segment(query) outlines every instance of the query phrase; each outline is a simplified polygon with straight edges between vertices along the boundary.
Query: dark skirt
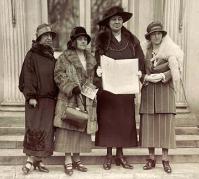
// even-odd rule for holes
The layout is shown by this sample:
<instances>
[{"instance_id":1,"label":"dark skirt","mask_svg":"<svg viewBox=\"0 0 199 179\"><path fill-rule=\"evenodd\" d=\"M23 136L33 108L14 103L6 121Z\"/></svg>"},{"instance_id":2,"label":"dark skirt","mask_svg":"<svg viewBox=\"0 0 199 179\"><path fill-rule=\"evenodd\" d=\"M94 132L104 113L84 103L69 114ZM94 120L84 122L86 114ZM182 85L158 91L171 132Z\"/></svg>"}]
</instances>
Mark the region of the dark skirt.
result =
<instances>
[{"instance_id":1,"label":"dark skirt","mask_svg":"<svg viewBox=\"0 0 199 179\"><path fill-rule=\"evenodd\" d=\"M101 91L103 92L98 95L97 102L98 100L97 107L97 116L98 126L99 128L97 134L96 132L96 137L95 142L96 146L113 147L133 147L137 146L137 133L136 131L135 112L134 95L120 94L122 95L116 95L106 91Z\"/></svg>"},{"instance_id":2,"label":"dark skirt","mask_svg":"<svg viewBox=\"0 0 199 179\"><path fill-rule=\"evenodd\" d=\"M149 147L162 148L166 148L170 149L172 148L176 148L175 128L175 115L173 114L142 114L141 116L141 120L140 133L141 131L140 138L140 142L142 147Z\"/></svg>"},{"instance_id":3,"label":"dark skirt","mask_svg":"<svg viewBox=\"0 0 199 179\"><path fill-rule=\"evenodd\" d=\"M41 98L38 100L38 104L36 108L31 107L26 101L25 110L25 133L24 140L23 144L24 148L23 152L27 154L26 155L42 157L46 157L51 155L53 154L54 138L54 129L53 124L54 114L56 102L55 100L48 98Z\"/></svg>"}]
</instances>

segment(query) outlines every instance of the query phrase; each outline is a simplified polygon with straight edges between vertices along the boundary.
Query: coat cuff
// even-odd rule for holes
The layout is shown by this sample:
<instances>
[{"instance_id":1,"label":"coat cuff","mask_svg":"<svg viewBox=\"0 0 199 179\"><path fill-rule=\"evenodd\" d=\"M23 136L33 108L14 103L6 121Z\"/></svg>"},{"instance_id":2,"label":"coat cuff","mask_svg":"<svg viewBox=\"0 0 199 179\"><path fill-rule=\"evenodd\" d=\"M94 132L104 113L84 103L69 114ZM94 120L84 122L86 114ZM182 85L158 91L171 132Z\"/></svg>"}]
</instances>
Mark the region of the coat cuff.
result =
<instances>
[{"instance_id":1,"label":"coat cuff","mask_svg":"<svg viewBox=\"0 0 199 179\"><path fill-rule=\"evenodd\" d=\"M31 99L37 99L37 95L35 94L27 93L29 94L26 94L25 98L27 102Z\"/></svg>"}]
</instances>

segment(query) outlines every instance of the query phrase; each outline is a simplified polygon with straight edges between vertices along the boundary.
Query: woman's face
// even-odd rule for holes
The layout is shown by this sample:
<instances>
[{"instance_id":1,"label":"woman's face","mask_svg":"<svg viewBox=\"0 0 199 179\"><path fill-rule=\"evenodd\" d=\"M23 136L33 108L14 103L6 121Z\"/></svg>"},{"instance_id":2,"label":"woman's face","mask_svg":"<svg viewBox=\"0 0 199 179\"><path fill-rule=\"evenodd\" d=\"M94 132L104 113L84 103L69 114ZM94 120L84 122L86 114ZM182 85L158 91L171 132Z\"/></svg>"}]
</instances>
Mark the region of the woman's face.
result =
<instances>
[{"instance_id":1,"label":"woman's face","mask_svg":"<svg viewBox=\"0 0 199 179\"><path fill-rule=\"evenodd\" d=\"M116 32L120 31L123 25L123 20L121 16L115 16L111 17L109 21L109 25L112 31Z\"/></svg>"},{"instance_id":2,"label":"woman's face","mask_svg":"<svg viewBox=\"0 0 199 179\"><path fill-rule=\"evenodd\" d=\"M80 50L85 50L87 46L88 41L87 43L87 37L83 36L79 36L76 40L77 44L77 49Z\"/></svg>"},{"instance_id":3,"label":"woman's face","mask_svg":"<svg viewBox=\"0 0 199 179\"><path fill-rule=\"evenodd\" d=\"M39 41L40 44L46 45L52 47L53 42L52 41L52 37L51 33L46 33L42 35Z\"/></svg>"},{"instance_id":4,"label":"woman's face","mask_svg":"<svg viewBox=\"0 0 199 179\"><path fill-rule=\"evenodd\" d=\"M153 45L159 45L162 41L162 39L163 37L161 32L153 32L152 34L151 32L150 38Z\"/></svg>"}]
</instances>

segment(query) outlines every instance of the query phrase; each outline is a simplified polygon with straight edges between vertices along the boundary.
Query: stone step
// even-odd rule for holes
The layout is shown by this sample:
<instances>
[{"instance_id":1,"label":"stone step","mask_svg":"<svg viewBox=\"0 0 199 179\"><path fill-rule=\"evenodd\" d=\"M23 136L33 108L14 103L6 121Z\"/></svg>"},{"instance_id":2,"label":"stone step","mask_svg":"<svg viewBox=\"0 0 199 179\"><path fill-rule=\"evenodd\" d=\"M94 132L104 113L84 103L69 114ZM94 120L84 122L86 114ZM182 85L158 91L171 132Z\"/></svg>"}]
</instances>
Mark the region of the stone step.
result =
<instances>
[{"instance_id":1,"label":"stone step","mask_svg":"<svg viewBox=\"0 0 199 179\"><path fill-rule=\"evenodd\" d=\"M178 113L176 116L176 122L175 122L177 127L194 127L199 126L199 120L194 113Z\"/></svg>"},{"instance_id":2,"label":"stone step","mask_svg":"<svg viewBox=\"0 0 199 179\"><path fill-rule=\"evenodd\" d=\"M199 152L198 148L178 148L174 149L170 149L169 152L169 160L173 163L199 163ZM23 149L0 149L0 165L22 165L26 159L26 157L22 150ZM102 165L105 158L106 153L106 149L102 148L104 149L93 149L91 153L83 153L81 154L81 158L82 162L88 165L95 165L97 164ZM130 163L138 164L145 163L145 160L148 156L148 150L145 148L132 148L130 149L124 149L124 154L127 158ZM62 153L54 152L53 156L50 157L45 159L45 163L49 165L62 165L64 162L64 153ZM156 149L157 163L161 163L161 158L162 150L160 149ZM115 150L113 150L113 155L115 155ZM114 159L113 162L114 164Z\"/></svg>"},{"instance_id":3,"label":"stone step","mask_svg":"<svg viewBox=\"0 0 199 179\"><path fill-rule=\"evenodd\" d=\"M25 124L25 119L22 117L23 118L11 117L8 118L4 117L5 118L0 117L0 127L23 127ZM176 118L176 127L192 127L199 126L198 123L198 119L194 118L190 119L189 117L185 118L182 118L180 115L180 118ZM137 124L139 124L139 120L137 120ZM183 115L185 115L184 113Z\"/></svg>"},{"instance_id":4,"label":"stone step","mask_svg":"<svg viewBox=\"0 0 199 179\"><path fill-rule=\"evenodd\" d=\"M25 119L22 117L0 117L0 127L24 127L25 125Z\"/></svg>"},{"instance_id":5,"label":"stone step","mask_svg":"<svg viewBox=\"0 0 199 179\"><path fill-rule=\"evenodd\" d=\"M17 136L20 135L24 135L25 128L20 126L18 127L0 127L0 135L6 135L10 136L12 135L16 136L17 134ZM175 132L176 130L176 135L199 135L199 128L197 127L176 127ZM137 129L137 133L139 134L139 129ZM138 126L137 126L138 128L140 127Z\"/></svg>"},{"instance_id":6,"label":"stone step","mask_svg":"<svg viewBox=\"0 0 199 179\"><path fill-rule=\"evenodd\" d=\"M25 116L24 112L4 112L0 111L0 127L23 127L25 123ZM196 116L195 114L188 112L178 112L176 116L176 127L194 127L199 126L199 120ZM138 126L139 124L139 115L136 115L136 119Z\"/></svg>"},{"instance_id":7,"label":"stone step","mask_svg":"<svg viewBox=\"0 0 199 179\"><path fill-rule=\"evenodd\" d=\"M10 135L8 136L13 135L15 136L18 135L16 136L20 135L24 135L25 129L24 127L0 127L0 135L6 136L4 135Z\"/></svg>"},{"instance_id":8,"label":"stone step","mask_svg":"<svg viewBox=\"0 0 199 179\"><path fill-rule=\"evenodd\" d=\"M197 127L175 127L176 136L177 135L199 135L199 128Z\"/></svg>"},{"instance_id":9,"label":"stone step","mask_svg":"<svg viewBox=\"0 0 199 179\"><path fill-rule=\"evenodd\" d=\"M42 173L38 171L31 171L31 172L28 176L24 176L21 170L22 166L21 165L13 166L15 165L9 166L0 166L0 177L3 179L26 179L24 178L33 179L62 179L66 178L75 179L198 179L199 174L198 167L199 169L199 164L195 163L186 163L182 164L171 164L172 166L172 173L168 175L163 170L162 164L158 164L155 169L151 170L144 171L142 168L144 164L135 164L133 170L129 170L113 165L112 166L111 170L104 170L101 165L91 165L87 166L88 168L88 172L83 173L83 172L74 171L73 175L69 177L64 172L63 165L49 165L47 166L50 171L49 173Z\"/></svg>"},{"instance_id":10,"label":"stone step","mask_svg":"<svg viewBox=\"0 0 199 179\"><path fill-rule=\"evenodd\" d=\"M23 138L25 138L21 135L19 136L0 136L0 149L19 149L23 148ZM199 135L176 135L176 141L177 147L182 148L186 148L184 147L190 148L199 147ZM93 145L93 149L102 148L100 147L95 146L94 142L95 138L95 136L92 136Z\"/></svg>"}]
</instances>

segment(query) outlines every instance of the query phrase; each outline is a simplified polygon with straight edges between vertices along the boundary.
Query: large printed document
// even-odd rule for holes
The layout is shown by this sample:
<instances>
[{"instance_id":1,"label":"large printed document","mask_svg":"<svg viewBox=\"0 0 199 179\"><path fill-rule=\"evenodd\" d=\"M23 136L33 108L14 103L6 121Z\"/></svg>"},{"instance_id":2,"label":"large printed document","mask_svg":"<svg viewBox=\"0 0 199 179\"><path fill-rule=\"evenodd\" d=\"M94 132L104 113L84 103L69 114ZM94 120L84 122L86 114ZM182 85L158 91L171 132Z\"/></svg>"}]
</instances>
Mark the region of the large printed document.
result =
<instances>
[{"instance_id":1,"label":"large printed document","mask_svg":"<svg viewBox=\"0 0 199 179\"><path fill-rule=\"evenodd\" d=\"M139 87L138 70L138 59L129 59L115 60L104 55L100 57L102 58L101 59L102 77L103 89L113 93L116 94L134 94L139 93Z\"/></svg>"}]
</instances>

